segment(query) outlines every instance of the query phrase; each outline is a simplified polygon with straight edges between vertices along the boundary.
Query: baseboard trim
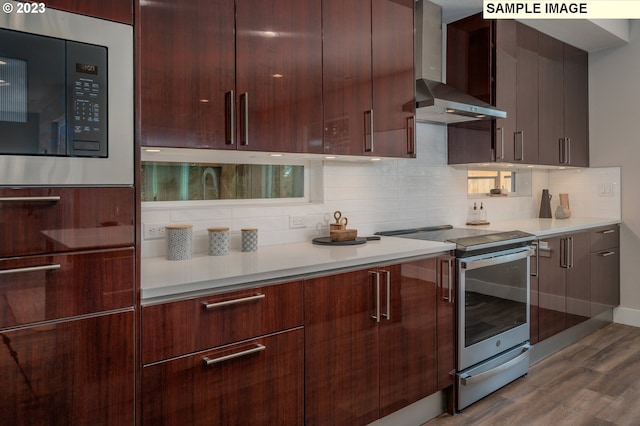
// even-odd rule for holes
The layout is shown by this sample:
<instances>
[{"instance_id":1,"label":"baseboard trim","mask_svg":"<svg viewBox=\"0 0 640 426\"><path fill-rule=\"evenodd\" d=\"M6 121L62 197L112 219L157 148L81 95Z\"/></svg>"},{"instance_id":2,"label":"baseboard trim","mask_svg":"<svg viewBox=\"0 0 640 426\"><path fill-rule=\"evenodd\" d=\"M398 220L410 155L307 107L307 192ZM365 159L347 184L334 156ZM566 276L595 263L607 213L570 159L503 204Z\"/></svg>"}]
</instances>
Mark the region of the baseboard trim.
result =
<instances>
[{"instance_id":1,"label":"baseboard trim","mask_svg":"<svg viewBox=\"0 0 640 426\"><path fill-rule=\"evenodd\" d=\"M416 402L393 413L370 424L370 426L386 426L409 425L420 425L438 416L446 411L446 397L443 391L439 391L432 395Z\"/></svg>"},{"instance_id":2,"label":"baseboard trim","mask_svg":"<svg viewBox=\"0 0 640 426\"><path fill-rule=\"evenodd\" d=\"M613 318L615 323L618 323L638 327L640 327L640 310L633 309L629 308L619 307L615 307L613 313Z\"/></svg>"}]
</instances>

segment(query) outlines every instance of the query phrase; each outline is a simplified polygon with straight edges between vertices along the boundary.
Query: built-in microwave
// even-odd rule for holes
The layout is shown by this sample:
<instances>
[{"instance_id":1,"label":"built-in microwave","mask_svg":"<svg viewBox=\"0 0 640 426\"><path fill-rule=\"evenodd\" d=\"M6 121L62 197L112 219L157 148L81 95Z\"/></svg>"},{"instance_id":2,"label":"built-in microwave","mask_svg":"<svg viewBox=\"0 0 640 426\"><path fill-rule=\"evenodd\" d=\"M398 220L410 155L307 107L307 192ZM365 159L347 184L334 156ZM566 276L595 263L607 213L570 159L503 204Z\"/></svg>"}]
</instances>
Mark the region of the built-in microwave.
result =
<instances>
[{"instance_id":1,"label":"built-in microwave","mask_svg":"<svg viewBox=\"0 0 640 426\"><path fill-rule=\"evenodd\" d=\"M38 14L18 14L15 6L12 12L0 14L0 185L131 185L133 181L133 33L132 26L56 10L48 9Z\"/></svg>"}]
</instances>

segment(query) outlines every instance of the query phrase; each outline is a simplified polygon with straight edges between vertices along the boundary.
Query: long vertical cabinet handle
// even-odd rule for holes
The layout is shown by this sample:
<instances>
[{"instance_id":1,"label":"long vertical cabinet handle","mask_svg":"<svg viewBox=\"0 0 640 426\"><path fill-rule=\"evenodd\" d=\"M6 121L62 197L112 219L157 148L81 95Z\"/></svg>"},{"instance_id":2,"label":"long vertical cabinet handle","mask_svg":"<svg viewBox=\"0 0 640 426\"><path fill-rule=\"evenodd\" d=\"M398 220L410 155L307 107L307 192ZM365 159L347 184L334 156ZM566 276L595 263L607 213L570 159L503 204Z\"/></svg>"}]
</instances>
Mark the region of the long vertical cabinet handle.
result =
<instances>
[{"instance_id":1,"label":"long vertical cabinet handle","mask_svg":"<svg viewBox=\"0 0 640 426\"><path fill-rule=\"evenodd\" d=\"M495 158L496 156L496 161L500 160L504 160L504 128L500 127L496 129L496 133L500 132L500 139L496 139L500 141L500 156L498 156L498 149L496 146L496 151Z\"/></svg>"},{"instance_id":2,"label":"long vertical cabinet handle","mask_svg":"<svg viewBox=\"0 0 640 426\"><path fill-rule=\"evenodd\" d=\"M561 239L560 240L560 267L563 268L567 269L568 267L568 258L567 254L568 250L567 247L568 243L568 239L564 238L563 238Z\"/></svg>"},{"instance_id":3,"label":"long vertical cabinet handle","mask_svg":"<svg viewBox=\"0 0 640 426\"><path fill-rule=\"evenodd\" d=\"M531 272L529 276L536 277L539 275L539 241L535 241L531 244L535 247L535 262L536 268L535 272Z\"/></svg>"},{"instance_id":4,"label":"long vertical cabinet handle","mask_svg":"<svg viewBox=\"0 0 640 426\"><path fill-rule=\"evenodd\" d=\"M391 274L389 270L383 270L382 273L384 273L386 277L386 313L382 313L382 317L386 318L386 320L391 320Z\"/></svg>"},{"instance_id":5,"label":"long vertical cabinet handle","mask_svg":"<svg viewBox=\"0 0 640 426\"><path fill-rule=\"evenodd\" d=\"M574 241L573 237L569 237L567 238L568 242L568 268L573 268L574 266Z\"/></svg>"},{"instance_id":6,"label":"long vertical cabinet handle","mask_svg":"<svg viewBox=\"0 0 640 426\"><path fill-rule=\"evenodd\" d=\"M232 90L225 94L225 143L228 145L233 145L235 142L235 100L234 91Z\"/></svg>"},{"instance_id":7,"label":"long vertical cabinet handle","mask_svg":"<svg viewBox=\"0 0 640 426\"><path fill-rule=\"evenodd\" d=\"M369 110L364 113L364 152L374 152L374 127L373 110Z\"/></svg>"},{"instance_id":8,"label":"long vertical cabinet handle","mask_svg":"<svg viewBox=\"0 0 640 426\"><path fill-rule=\"evenodd\" d=\"M241 127L240 144L244 146L249 145L249 116L249 106L248 93L246 92L240 95L240 121Z\"/></svg>"},{"instance_id":9,"label":"long vertical cabinet handle","mask_svg":"<svg viewBox=\"0 0 640 426\"><path fill-rule=\"evenodd\" d=\"M565 138L566 142L565 144L566 150L566 163L564 164L570 165L571 163L571 138L567 138L569 137Z\"/></svg>"},{"instance_id":10,"label":"long vertical cabinet handle","mask_svg":"<svg viewBox=\"0 0 640 426\"><path fill-rule=\"evenodd\" d=\"M377 272L369 271L369 276L375 276L375 315L371 315L371 319L373 319L379 323L381 319L380 295L380 274Z\"/></svg>"},{"instance_id":11,"label":"long vertical cabinet handle","mask_svg":"<svg viewBox=\"0 0 640 426\"><path fill-rule=\"evenodd\" d=\"M565 164L566 159L565 154L566 156L565 139L560 137L559 142L559 164Z\"/></svg>"},{"instance_id":12,"label":"long vertical cabinet handle","mask_svg":"<svg viewBox=\"0 0 640 426\"><path fill-rule=\"evenodd\" d=\"M454 303L453 278L452 264L453 258L450 257L440 258L439 263L440 268L438 275L438 286L441 290L442 300L446 301L449 303ZM443 273L446 269L447 275L447 291L445 294L444 288L444 284Z\"/></svg>"},{"instance_id":13,"label":"long vertical cabinet handle","mask_svg":"<svg viewBox=\"0 0 640 426\"><path fill-rule=\"evenodd\" d=\"M416 125L415 116L407 117L407 154L416 154Z\"/></svg>"},{"instance_id":14,"label":"long vertical cabinet handle","mask_svg":"<svg viewBox=\"0 0 640 426\"><path fill-rule=\"evenodd\" d=\"M524 157L524 131L518 131L514 133L514 161L523 161ZM520 146L520 155L518 159L516 156L516 146L518 138L519 138Z\"/></svg>"}]
</instances>

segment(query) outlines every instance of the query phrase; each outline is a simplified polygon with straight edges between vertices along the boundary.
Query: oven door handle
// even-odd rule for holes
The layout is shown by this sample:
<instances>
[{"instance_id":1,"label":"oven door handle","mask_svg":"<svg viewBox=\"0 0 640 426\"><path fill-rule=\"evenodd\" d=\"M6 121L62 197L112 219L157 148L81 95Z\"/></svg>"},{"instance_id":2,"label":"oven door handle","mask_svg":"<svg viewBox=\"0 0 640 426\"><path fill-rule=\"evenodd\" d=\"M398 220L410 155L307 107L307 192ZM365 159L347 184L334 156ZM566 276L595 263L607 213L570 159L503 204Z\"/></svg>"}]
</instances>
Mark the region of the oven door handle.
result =
<instances>
[{"instance_id":1,"label":"oven door handle","mask_svg":"<svg viewBox=\"0 0 640 426\"><path fill-rule=\"evenodd\" d=\"M468 260L460 259L460 265L461 269L470 270L505 263L527 258L535 254L535 249L530 247L522 251L503 255L502 255L472 260Z\"/></svg>"},{"instance_id":2,"label":"oven door handle","mask_svg":"<svg viewBox=\"0 0 640 426\"><path fill-rule=\"evenodd\" d=\"M466 375L468 376L460 376L460 383L465 386L469 386L474 384L488 379L504 371L509 369L523 361L528 357L528 353L534 346L527 344L522 346L522 351L519 355L512 359L492 369L474 376Z\"/></svg>"}]
</instances>

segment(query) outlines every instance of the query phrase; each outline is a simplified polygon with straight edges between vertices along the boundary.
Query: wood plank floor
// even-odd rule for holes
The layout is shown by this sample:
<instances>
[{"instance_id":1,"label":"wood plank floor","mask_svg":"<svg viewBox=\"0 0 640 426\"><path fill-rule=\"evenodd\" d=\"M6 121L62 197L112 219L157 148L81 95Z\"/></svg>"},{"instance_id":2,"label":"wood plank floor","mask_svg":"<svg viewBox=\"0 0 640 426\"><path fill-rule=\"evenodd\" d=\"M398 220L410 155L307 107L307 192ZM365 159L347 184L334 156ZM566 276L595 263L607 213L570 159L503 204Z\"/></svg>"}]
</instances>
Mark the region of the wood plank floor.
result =
<instances>
[{"instance_id":1,"label":"wood plank floor","mask_svg":"<svg viewBox=\"0 0 640 426\"><path fill-rule=\"evenodd\" d=\"M424 424L423 426L438 426L461 425L487 426L506 425L512 426L531 425L640 425L640 328L617 324L611 324L531 367L528 375L514 382L453 416L445 414Z\"/></svg>"}]
</instances>

